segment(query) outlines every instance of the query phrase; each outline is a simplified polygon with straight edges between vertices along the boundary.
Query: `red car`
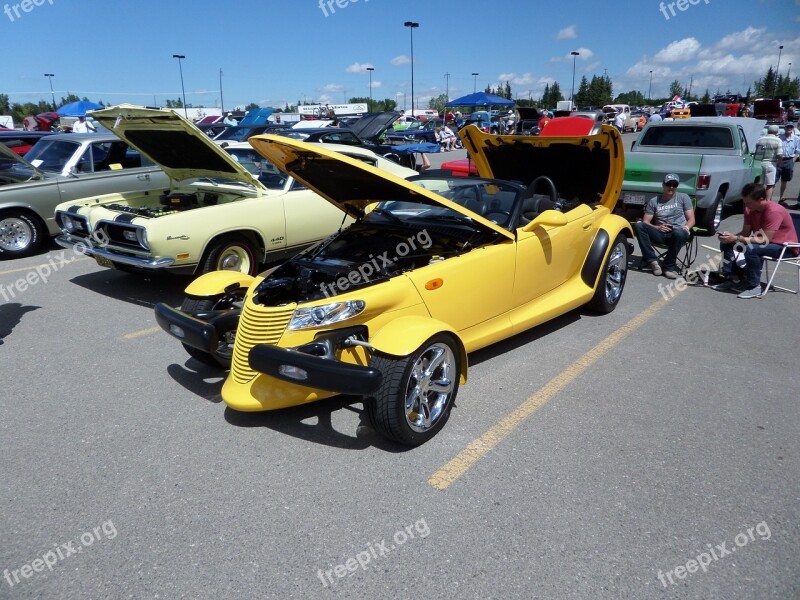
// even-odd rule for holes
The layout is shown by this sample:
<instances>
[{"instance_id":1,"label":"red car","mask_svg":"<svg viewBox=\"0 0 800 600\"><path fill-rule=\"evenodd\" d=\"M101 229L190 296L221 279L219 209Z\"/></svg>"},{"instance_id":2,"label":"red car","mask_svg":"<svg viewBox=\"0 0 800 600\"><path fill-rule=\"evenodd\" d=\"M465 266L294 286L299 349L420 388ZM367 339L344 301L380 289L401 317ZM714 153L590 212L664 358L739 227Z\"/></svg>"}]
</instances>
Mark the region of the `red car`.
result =
<instances>
[{"instance_id":1,"label":"red car","mask_svg":"<svg viewBox=\"0 0 800 600\"><path fill-rule=\"evenodd\" d=\"M33 131L22 131L0 128L0 142L6 146L15 153L19 155L24 156L39 139L44 136L50 135L53 132Z\"/></svg>"}]
</instances>

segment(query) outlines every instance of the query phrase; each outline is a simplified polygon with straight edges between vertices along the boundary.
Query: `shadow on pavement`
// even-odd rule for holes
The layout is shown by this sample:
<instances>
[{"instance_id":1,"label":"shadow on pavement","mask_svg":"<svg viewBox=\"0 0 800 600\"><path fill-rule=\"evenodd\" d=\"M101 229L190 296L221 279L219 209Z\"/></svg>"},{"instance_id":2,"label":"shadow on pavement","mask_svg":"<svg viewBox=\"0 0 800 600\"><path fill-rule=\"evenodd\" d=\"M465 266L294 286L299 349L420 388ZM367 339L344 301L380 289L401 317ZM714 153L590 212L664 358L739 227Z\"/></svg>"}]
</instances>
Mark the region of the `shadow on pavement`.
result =
<instances>
[{"instance_id":1,"label":"shadow on pavement","mask_svg":"<svg viewBox=\"0 0 800 600\"><path fill-rule=\"evenodd\" d=\"M8 303L0 305L0 346L4 343L4 338L8 337L16 326L21 322L23 315L29 312L42 308L34 305L23 305L19 303Z\"/></svg>"}]
</instances>

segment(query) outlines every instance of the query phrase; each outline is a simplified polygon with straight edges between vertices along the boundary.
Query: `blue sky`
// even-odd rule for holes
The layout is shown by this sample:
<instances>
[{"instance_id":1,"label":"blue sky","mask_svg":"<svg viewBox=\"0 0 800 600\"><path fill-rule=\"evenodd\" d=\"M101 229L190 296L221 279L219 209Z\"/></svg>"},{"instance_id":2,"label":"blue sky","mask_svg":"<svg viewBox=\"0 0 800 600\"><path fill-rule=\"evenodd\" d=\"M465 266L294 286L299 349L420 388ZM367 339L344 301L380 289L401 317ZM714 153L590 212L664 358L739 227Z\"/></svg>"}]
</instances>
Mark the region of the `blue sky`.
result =
<instances>
[{"instance_id":1,"label":"blue sky","mask_svg":"<svg viewBox=\"0 0 800 600\"><path fill-rule=\"evenodd\" d=\"M414 87L419 106L427 106L427 98L446 92L449 72L449 95L455 97L508 80L517 97L539 96L547 82L557 81L567 96L572 85L573 51L581 53L575 60L576 77L609 74L616 92L638 89L647 94L652 69L652 97L665 96L673 79L692 85L693 92L742 91L777 62L781 44L780 73L800 73L800 0L684 0L680 2L572 0L568 2L505 0L497 5L486 0L322 0L291 0L230 3L195 1L0 0L0 37L6 50L0 74L0 93L8 94L12 103L50 99L49 72L57 99L69 92L107 103L162 104L165 99L181 97L179 62L171 56L181 53L187 103L218 107L221 69L224 107L256 102L264 106L281 106L304 100L340 103L351 96L369 96L368 66L372 67L373 98L397 98L401 108L411 104L410 29L402 25L409 20L421 24L414 32Z\"/></svg>"}]
</instances>

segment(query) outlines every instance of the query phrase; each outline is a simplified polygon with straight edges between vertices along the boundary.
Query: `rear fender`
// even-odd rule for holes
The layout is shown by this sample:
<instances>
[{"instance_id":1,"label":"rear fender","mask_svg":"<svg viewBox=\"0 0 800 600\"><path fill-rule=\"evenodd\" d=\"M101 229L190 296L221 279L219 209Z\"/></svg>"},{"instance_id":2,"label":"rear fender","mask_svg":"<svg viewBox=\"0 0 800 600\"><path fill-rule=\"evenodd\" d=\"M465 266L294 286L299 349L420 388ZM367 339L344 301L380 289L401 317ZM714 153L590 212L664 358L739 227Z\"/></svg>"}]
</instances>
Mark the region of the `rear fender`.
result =
<instances>
[{"instance_id":1,"label":"rear fender","mask_svg":"<svg viewBox=\"0 0 800 600\"><path fill-rule=\"evenodd\" d=\"M445 323L435 319L412 316L408 316L393 320L377 332L370 336L370 344L380 353L401 357L409 356L420 348L425 342L436 334L445 333L450 335L458 345L462 366L460 376L460 383L467 383L467 354L461 338Z\"/></svg>"},{"instance_id":2,"label":"rear fender","mask_svg":"<svg viewBox=\"0 0 800 600\"><path fill-rule=\"evenodd\" d=\"M247 289L251 285L255 278L246 274L234 271L221 270L209 272L197 278L185 288L185 294L196 297L204 297L217 296L225 293L226 289L233 285L237 285L237 287Z\"/></svg>"}]
</instances>

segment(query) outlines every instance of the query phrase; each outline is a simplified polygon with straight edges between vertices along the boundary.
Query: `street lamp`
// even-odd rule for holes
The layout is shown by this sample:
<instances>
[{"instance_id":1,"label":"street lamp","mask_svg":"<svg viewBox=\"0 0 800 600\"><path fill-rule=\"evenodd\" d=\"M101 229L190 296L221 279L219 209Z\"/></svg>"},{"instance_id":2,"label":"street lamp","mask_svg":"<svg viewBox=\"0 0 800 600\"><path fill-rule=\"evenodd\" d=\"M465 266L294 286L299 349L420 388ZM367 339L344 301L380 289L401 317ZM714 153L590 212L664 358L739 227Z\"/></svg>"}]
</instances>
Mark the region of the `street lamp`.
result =
<instances>
[{"instance_id":1,"label":"street lamp","mask_svg":"<svg viewBox=\"0 0 800 600\"><path fill-rule=\"evenodd\" d=\"M371 112L372 108L372 72L376 69L373 67L366 67L367 72L368 70L369 76L369 101L368 112Z\"/></svg>"},{"instance_id":2,"label":"street lamp","mask_svg":"<svg viewBox=\"0 0 800 600\"><path fill-rule=\"evenodd\" d=\"M223 92L222 80L223 72L221 68L219 70L219 74L220 96L220 102L221 114L224 115L225 113L224 109Z\"/></svg>"},{"instance_id":3,"label":"street lamp","mask_svg":"<svg viewBox=\"0 0 800 600\"><path fill-rule=\"evenodd\" d=\"M790 75L792 63L790 61L788 64L787 77L787 79L786 77L787 82L790 82Z\"/></svg>"},{"instance_id":4,"label":"street lamp","mask_svg":"<svg viewBox=\"0 0 800 600\"><path fill-rule=\"evenodd\" d=\"M411 98L412 102L411 113L412 117L414 114L415 105L414 88L414 62L413 39L413 29L419 27L419 23L410 21L404 22L404 26L410 28L411 54Z\"/></svg>"},{"instance_id":5,"label":"street lamp","mask_svg":"<svg viewBox=\"0 0 800 600\"><path fill-rule=\"evenodd\" d=\"M45 73L44 76L49 78L50 85L52 98L53 106L53 111L56 111L57 107L56 106L54 93L52 83L52 79L55 75L51 73Z\"/></svg>"},{"instance_id":6,"label":"street lamp","mask_svg":"<svg viewBox=\"0 0 800 600\"><path fill-rule=\"evenodd\" d=\"M775 76L775 83L773 93L773 99L777 92L778 78L779 74L780 62L782 50L784 46L780 44L779 49L779 54L778 58L776 71Z\"/></svg>"},{"instance_id":7,"label":"street lamp","mask_svg":"<svg viewBox=\"0 0 800 600\"><path fill-rule=\"evenodd\" d=\"M573 100L574 90L575 71L576 61L576 57L579 56L579 52L575 51L571 51L571 53L570 53L573 57L573 65L572 86L570 100L571 101Z\"/></svg>"},{"instance_id":8,"label":"street lamp","mask_svg":"<svg viewBox=\"0 0 800 600\"><path fill-rule=\"evenodd\" d=\"M480 74L476 72L474 72L471 74L474 78L473 94L474 93L476 93L477 77Z\"/></svg>"},{"instance_id":9,"label":"street lamp","mask_svg":"<svg viewBox=\"0 0 800 600\"><path fill-rule=\"evenodd\" d=\"M178 59L181 80L183 103L185 116L188 120L188 113L186 104L184 84L182 72L182 67L181 60L186 58L185 55L173 54L173 58Z\"/></svg>"},{"instance_id":10,"label":"street lamp","mask_svg":"<svg viewBox=\"0 0 800 600\"><path fill-rule=\"evenodd\" d=\"M650 101L651 97L652 77L653 71L651 70L649 71L650 75L650 78L648 90L648 102Z\"/></svg>"}]
</instances>

